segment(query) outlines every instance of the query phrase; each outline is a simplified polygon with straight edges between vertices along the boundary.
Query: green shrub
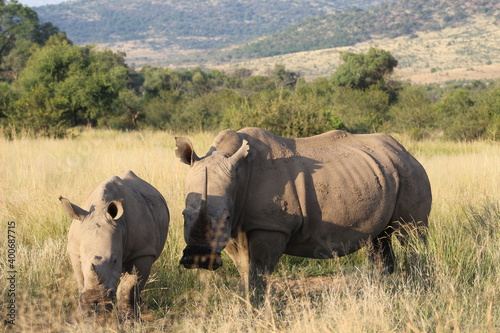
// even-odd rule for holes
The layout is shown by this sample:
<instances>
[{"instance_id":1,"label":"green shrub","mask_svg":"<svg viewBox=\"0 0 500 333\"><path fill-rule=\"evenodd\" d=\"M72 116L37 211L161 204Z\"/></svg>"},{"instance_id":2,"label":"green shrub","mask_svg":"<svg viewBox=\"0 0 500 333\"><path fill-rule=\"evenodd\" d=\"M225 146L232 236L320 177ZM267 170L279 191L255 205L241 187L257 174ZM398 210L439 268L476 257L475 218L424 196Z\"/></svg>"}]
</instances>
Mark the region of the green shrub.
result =
<instances>
[{"instance_id":1,"label":"green shrub","mask_svg":"<svg viewBox=\"0 0 500 333\"><path fill-rule=\"evenodd\" d=\"M494 140L500 140L500 84L497 82L495 86L490 89L486 89L482 91L475 96L475 109L477 113L480 117L484 117L484 121L480 125L485 127L483 137Z\"/></svg>"},{"instance_id":2,"label":"green shrub","mask_svg":"<svg viewBox=\"0 0 500 333\"><path fill-rule=\"evenodd\" d=\"M334 85L356 89L365 89L373 85L385 86L389 76L391 75L398 62L388 51L371 47L366 54L358 54L351 52L341 52L340 57L343 62L337 69L332 76L332 81Z\"/></svg>"},{"instance_id":3,"label":"green shrub","mask_svg":"<svg viewBox=\"0 0 500 333\"><path fill-rule=\"evenodd\" d=\"M19 99L12 103L11 107L4 111L7 118L7 122L14 131L28 131L35 135L41 135L53 137L63 137L68 126L69 120L67 111L69 110L69 103L67 99L58 96L48 97L47 92L48 88L41 85L37 85L32 88L29 94L25 94Z\"/></svg>"},{"instance_id":4,"label":"green shrub","mask_svg":"<svg viewBox=\"0 0 500 333\"><path fill-rule=\"evenodd\" d=\"M83 47L75 46L63 35L54 35L48 40L45 46L35 49L27 65L21 72L19 77L14 86L18 89L20 98L9 113L8 122L15 126L32 128L35 132L76 126L84 123L88 124L107 123L107 119L121 116L119 102L121 92L126 89L127 82L129 78L129 72L124 62L124 54L114 53L109 50L96 50L90 46Z\"/></svg>"},{"instance_id":5,"label":"green shrub","mask_svg":"<svg viewBox=\"0 0 500 333\"><path fill-rule=\"evenodd\" d=\"M431 107L431 103L426 94L425 90L418 86L411 86L409 85L402 88L399 92L397 102L389 107L388 118L388 122L383 125L384 131L392 133L394 132L407 134L414 139L422 139L429 136L435 125L435 116Z\"/></svg>"},{"instance_id":6,"label":"green shrub","mask_svg":"<svg viewBox=\"0 0 500 333\"><path fill-rule=\"evenodd\" d=\"M490 115L488 114L489 108L478 108L474 97L470 91L463 89L459 89L448 92L435 106L437 114L437 120L442 129L446 138L454 140L470 140L480 138L486 131Z\"/></svg>"},{"instance_id":7,"label":"green shrub","mask_svg":"<svg viewBox=\"0 0 500 333\"><path fill-rule=\"evenodd\" d=\"M201 95L200 97L187 100L182 109L179 109L177 113L173 114L169 125L172 129L195 130L205 129L206 130L219 129L224 112L228 107L230 105L237 104L240 102L240 98L233 90L226 90L215 93Z\"/></svg>"},{"instance_id":8,"label":"green shrub","mask_svg":"<svg viewBox=\"0 0 500 333\"><path fill-rule=\"evenodd\" d=\"M222 122L223 126L235 129L246 127L260 127L282 136L289 137L304 137L319 134L331 130L344 128L343 122L336 116L331 108L322 104L315 100L305 99L297 93L288 93L284 91L276 96L274 92L265 91L254 97L249 102L228 108L225 113Z\"/></svg>"},{"instance_id":9,"label":"green shrub","mask_svg":"<svg viewBox=\"0 0 500 333\"><path fill-rule=\"evenodd\" d=\"M373 86L363 91L349 88L339 88L334 92L333 99L333 109L334 113L339 115L340 118L344 120L347 130L354 133L364 133L377 132L381 130L382 126L387 119L387 114L389 107L389 95L376 86Z\"/></svg>"},{"instance_id":10,"label":"green shrub","mask_svg":"<svg viewBox=\"0 0 500 333\"><path fill-rule=\"evenodd\" d=\"M143 108L144 116L143 120L146 125L155 128L162 129L166 129L170 127L171 120L174 114L176 114L182 107L184 103L183 100L178 93L166 91L161 91L158 97L152 98L145 102Z\"/></svg>"},{"instance_id":11,"label":"green shrub","mask_svg":"<svg viewBox=\"0 0 500 333\"><path fill-rule=\"evenodd\" d=\"M5 115L7 114L4 112L10 108L12 103L15 99L14 93L7 82L0 82L0 122Z\"/></svg>"}]
</instances>

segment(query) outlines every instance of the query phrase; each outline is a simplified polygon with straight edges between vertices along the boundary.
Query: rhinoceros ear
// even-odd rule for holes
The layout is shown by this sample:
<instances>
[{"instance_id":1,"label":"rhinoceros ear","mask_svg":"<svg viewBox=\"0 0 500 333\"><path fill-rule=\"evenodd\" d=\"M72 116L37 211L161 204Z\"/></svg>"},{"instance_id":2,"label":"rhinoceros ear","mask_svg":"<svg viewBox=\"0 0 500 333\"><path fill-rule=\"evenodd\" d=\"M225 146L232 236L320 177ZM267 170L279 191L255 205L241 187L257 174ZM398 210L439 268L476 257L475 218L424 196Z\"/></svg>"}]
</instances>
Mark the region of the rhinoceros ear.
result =
<instances>
[{"instance_id":1,"label":"rhinoceros ear","mask_svg":"<svg viewBox=\"0 0 500 333\"><path fill-rule=\"evenodd\" d=\"M123 200L114 200L116 201L111 201L108 205L107 209L107 213L114 219L112 220L117 220L122 216L124 212L123 205Z\"/></svg>"},{"instance_id":2,"label":"rhinoceros ear","mask_svg":"<svg viewBox=\"0 0 500 333\"><path fill-rule=\"evenodd\" d=\"M230 157L228 159L230 163L230 165L234 168L238 166L244 158L246 158L249 153L249 151L250 147L247 140L242 140L242 144L240 148Z\"/></svg>"},{"instance_id":3,"label":"rhinoceros ear","mask_svg":"<svg viewBox=\"0 0 500 333\"><path fill-rule=\"evenodd\" d=\"M67 199L61 196L59 198L60 201L66 214L72 218L73 219L82 221L88 214L88 212L81 208L73 204Z\"/></svg>"},{"instance_id":4,"label":"rhinoceros ear","mask_svg":"<svg viewBox=\"0 0 500 333\"><path fill-rule=\"evenodd\" d=\"M191 143L188 139L180 137L176 137L175 139L176 141L176 145L177 149L175 150L176 156L176 157L180 158L181 162L186 163L184 164L192 165L195 161L199 160L199 158L194 151L194 149Z\"/></svg>"}]
</instances>

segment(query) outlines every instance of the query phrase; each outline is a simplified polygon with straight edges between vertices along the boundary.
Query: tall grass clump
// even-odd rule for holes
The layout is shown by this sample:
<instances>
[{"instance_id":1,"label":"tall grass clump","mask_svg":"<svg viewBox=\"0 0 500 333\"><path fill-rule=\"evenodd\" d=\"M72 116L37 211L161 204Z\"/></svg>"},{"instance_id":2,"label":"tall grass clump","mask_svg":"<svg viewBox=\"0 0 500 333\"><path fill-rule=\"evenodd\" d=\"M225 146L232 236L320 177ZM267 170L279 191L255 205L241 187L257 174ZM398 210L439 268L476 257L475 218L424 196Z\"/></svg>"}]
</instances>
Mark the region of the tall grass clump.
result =
<instances>
[{"instance_id":1,"label":"tall grass clump","mask_svg":"<svg viewBox=\"0 0 500 333\"><path fill-rule=\"evenodd\" d=\"M405 137L398 138L423 164L429 175L433 192L433 204L426 244L410 237L405 247L394 240L398 266L393 275L381 275L370 263L365 250L334 260L316 260L284 256L270 279L271 288L265 304L254 309L240 291L237 271L226 255L221 269L215 272L186 270L178 265L184 244L183 234L184 182L188 168L175 159L175 136L188 136L200 154L208 150L216 133L195 133L84 131L71 138L60 139L17 137L10 140L1 139L0 224L0 280L5 282L8 276L7 255L7 221L16 221L16 326L5 326L6 331L75 332L116 331L121 332L355 332L494 332L500 330L499 299L500 276L498 266L500 259L499 223L500 219L500 146L493 142L466 142L415 141ZM78 304L78 292L66 251L66 239L70 222L61 209L58 197L63 195L78 204L83 203L90 192L102 181L127 169L131 169L158 189L166 198L171 214L171 225L165 249L153 267L153 271L142 295L141 322L133 324L111 320L106 324L86 323L75 326L70 317ZM9 300L7 284L1 283L0 318L4 318Z\"/></svg>"}]
</instances>

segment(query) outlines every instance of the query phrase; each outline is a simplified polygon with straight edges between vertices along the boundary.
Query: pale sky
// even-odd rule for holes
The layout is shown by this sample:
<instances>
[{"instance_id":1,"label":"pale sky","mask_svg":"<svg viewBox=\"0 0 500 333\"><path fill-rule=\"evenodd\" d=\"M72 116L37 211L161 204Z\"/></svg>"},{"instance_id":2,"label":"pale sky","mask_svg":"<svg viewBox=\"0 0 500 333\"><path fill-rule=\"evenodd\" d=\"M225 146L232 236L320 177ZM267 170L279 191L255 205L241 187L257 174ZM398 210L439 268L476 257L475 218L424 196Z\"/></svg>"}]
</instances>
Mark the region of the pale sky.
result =
<instances>
[{"instance_id":1,"label":"pale sky","mask_svg":"<svg viewBox=\"0 0 500 333\"><path fill-rule=\"evenodd\" d=\"M69 0L18 0L18 2L26 6L33 7L46 5L51 4L55 4L64 2Z\"/></svg>"}]
</instances>

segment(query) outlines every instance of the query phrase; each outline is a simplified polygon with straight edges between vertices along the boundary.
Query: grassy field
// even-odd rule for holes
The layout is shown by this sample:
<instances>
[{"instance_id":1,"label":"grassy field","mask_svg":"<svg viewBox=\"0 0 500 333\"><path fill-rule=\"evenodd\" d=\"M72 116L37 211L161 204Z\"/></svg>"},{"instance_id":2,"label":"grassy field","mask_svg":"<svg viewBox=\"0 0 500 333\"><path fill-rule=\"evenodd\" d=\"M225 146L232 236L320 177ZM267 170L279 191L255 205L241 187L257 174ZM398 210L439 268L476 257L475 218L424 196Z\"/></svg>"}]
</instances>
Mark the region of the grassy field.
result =
<instances>
[{"instance_id":1,"label":"grassy field","mask_svg":"<svg viewBox=\"0 0 500 333\"><path fill-rule=\"evenodd\" d=\"M229 259L217 272L189 271L179 267L178 262L184 245L181 214L184 197L184 179L187 169L174 156L174 134L163 132L142 132L88 131L69 139L56 140L19 138L12 141L0 139L1 162L0 167L0 282L1 297L0 318L8 319L10 301L16 304L15 331L59 332L293 332L497 332L500 328L500 274L499 270L500 256L500 146L498 142L457 143L433 141L419 142L398 138L423 164L430 177L434 198L428 247L413 243L417 256L410 256L397 244L398 270L391 276L380 276L373 271L363 250L345 258L323 261L284 257L272 278L272 292L265 306L253 310L238 293L238 276ZM75 326L67 323L77 304L77 289L66 252L66 236L70 221L62 211L58 199L61 194L78 204L82 203L93 188L105 179L129 168L159 189L168 202L172 217L170 231L164 252L153 268L153 273L143 293L142 323L133 325L111 322L97 328L89 324ZM194 133L189 135L199 154L207 151L216 133ZM8 262L8 221L15 221L16 262ZM10 264L14 264L15 280L6 280L12 276ZM11 298L8 291L14 287L16 296Z\"/></svg>"}]
</instances>

